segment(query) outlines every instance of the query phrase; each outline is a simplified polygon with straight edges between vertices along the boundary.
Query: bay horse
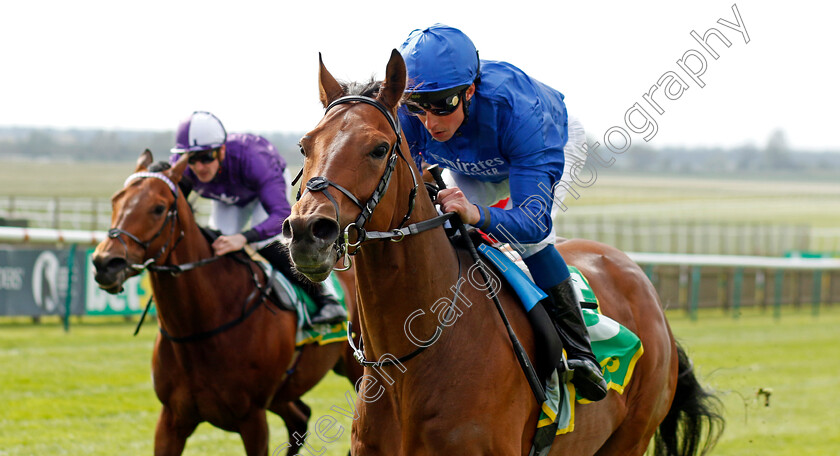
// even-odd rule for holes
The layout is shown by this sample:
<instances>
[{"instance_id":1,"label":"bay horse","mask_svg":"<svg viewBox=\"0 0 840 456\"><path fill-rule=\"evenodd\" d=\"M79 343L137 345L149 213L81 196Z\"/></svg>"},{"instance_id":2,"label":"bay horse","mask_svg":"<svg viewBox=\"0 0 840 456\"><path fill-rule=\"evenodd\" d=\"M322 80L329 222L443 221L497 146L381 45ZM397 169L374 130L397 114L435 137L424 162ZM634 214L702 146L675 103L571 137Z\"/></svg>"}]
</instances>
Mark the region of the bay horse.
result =
<instances>
[{"instance_id":1,"label":"bay horse","mask_svg":"<svg viewBox=\"0 0 840 456\"><path fill-rule=\"evenodd\" d=\"M426 190L416 191L422 176L405 146L396 111L403 101L407 70L400 53L393 49L383 82L341 83L330 75L319 56L319 92L326 115L299 141L305 160L302 175L305 187L282 231L297 269L312 280L324 280L340 258L355 258L358 312L363 346L358 349L359 358L366 360L365 379L358 394L351 438L353 455L528 455L536 429L540 408L513 353L511 341L485 290L461 284L472 257L453 247L442 227L430 228L438 214ZM701 387L684 352L675 342L655 290L643 271L620 250L589 240L570 240L556 244L566 261L585 273L604 313L638 335L645 349L623 394L612 390L604 400L575 407L573 432L556 436L549 455L642 455L653 441L658 454L695 454L713 447L723 423L713 396ZM535 339L524 311L507 284L496 293L514 329L531 360L535 355ZM452 305L460 294L460 306Z\"/></svg>"},{"instance_id":2,"label":"bay horse","mask_svg":"<svg viewBox=\"0 0 840 456\"><path fill-rule=\"evenodd\" d=\"M268 455L269 433L266 417L266 409L278 414L285 422L289 433L289 454L296 454L300 440L292 435L305 436L310 410L299 398L336 366L342 356L350 353L347 343L308 344L296 351L296 315L269 302L265 292L265 275L244 252L217 257L195 221L190 205L177 187L187 165L187 154L169 169L159 172L148 172L153 156L147 149L139 158L135 172L112 198L113 212L109 237L98 245L94 253L95 279L103 289L111 293L119 292L124 282L144 269L149 270L160 331L154 344L152 367L154 390L162 406L155 433L154 455L181 455L187 439L201 422L207 421L223 430L240 433L247 456ZM343 373L354 382L361 374L361 369L352 365ZM355 293L346 293L349 312L353 314Z\"/></svg>"}]
</instances>

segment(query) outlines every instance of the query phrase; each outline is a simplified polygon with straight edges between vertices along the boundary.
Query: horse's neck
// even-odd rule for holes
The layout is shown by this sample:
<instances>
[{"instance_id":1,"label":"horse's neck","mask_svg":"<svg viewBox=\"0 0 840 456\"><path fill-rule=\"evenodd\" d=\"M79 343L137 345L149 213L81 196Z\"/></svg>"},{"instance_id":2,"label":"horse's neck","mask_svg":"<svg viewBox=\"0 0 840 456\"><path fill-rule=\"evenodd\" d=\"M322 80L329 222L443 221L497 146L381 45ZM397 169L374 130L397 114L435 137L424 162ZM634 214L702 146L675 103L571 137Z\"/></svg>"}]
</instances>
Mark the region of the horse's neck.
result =
<instances>
[{"instance_id":1,"label":"horse's neck","mask_svg":"<svg viewBox=\"0 0 840 456\"><path fill-rule=\"evenodd\" d=\"M211 329L230 319L229 315L242 309L240 301L246 300L243 294L248 294L244 287L250 288L250 280L244 267L229 258L224 258L177 275L164 272L154 272L150 274L158 316L161 324L169 333L179 337ZM166 265L182 265L213 257L213 250L190 215L180 221L184 232L183 237L166 259Z\"/></svg>"},{"instance_id":2,"label":"horse's neck","mask_svg":"<svg viewBox=\"0 0 840 456\"><path fill-rule=\"evenodd\" d=\"M427 340L438 329L438 320L430 308L437 301L452 294L450 288L458 282L459 268L455 252L441 227L415 235L405 237L401 242L378 241L365 244L356 257L356 277L358 294L360 298L359 311L366 348L369 357L379 358L387 353L399 357L416 350L418 346L408 338L405 329L406 320L411 319L411 332L420 340ZM438 215L429 199L419 200L411 222L431 219ZM421 318L418 309L424 313Z\"/></svg>"}]
</instances>

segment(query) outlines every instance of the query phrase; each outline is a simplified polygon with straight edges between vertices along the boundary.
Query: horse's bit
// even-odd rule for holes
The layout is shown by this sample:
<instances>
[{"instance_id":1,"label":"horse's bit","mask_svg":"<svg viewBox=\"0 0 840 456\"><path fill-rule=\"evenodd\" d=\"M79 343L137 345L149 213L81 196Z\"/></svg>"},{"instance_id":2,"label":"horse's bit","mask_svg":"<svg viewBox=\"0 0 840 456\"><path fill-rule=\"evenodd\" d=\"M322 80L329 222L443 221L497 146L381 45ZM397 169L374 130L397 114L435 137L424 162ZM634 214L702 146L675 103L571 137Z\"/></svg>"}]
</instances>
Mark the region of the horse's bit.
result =
<instances>
[{"instance_id":1,"label":"horse's bit","mask_svg":"<svg viewBox=\"0 0 840 456\"><path fill-rule=\"evenodd\" d=\"M127 255L127 244L120 236L124 235L142 247L147 250L152 242L162 233L167 223L171 226L169 238L158 253L141 264L136 264L129 266L138 272L147 269L154 272L167 272L175 276L185 271L211 263L222 258L222 256L214 256L193 262L179 265L160 265L156 263L166 250L172 240L174 233L177 216L178 187L164 174L155 172L138 172L129 176L124 183L124 187L136 179L143 178L154 178L165 182L174 195L174 200L160 229L147 241L143 241L133 234L120 228L111 228L108 232L108 237L119 240L123 245ZM158 328L164 337L176 343L190 342L204 339L210 337L233 327L244 321L262 304L263 300L258 300L249 308L245 308L256 296L267 297L271 290L270 285L271 279L270 275L266 274L266 283L261 285L258 276L252 271L252 278L256 287L244 301L242 314L237 318L211 330L181 337L171 336L162 326ZM150 297L136 329L134 334L137 335L152 302ZM173 251L185 234L182 229L179 237L172 245Z\"/></svg>"},{"instance_id":2,"label":"horse's bit","mask_svg":"<svg viewBox=\"0 0 840 456\"><path fill-rule=\"evenodd\" d=\"M307 192L321 192L333 204L336 214L336 220L339 221L339 207L337 202L328 190L330 186L334 187L360 208L361 212L355 221L346 226L342 237L336 240L333 246L341 258L342 254L345 258L343 268L333 268L340 271L349 269L352 263L349 257L359 252L358 247L366 240L381 240L388 239L394 242L399 242L406 236L420 233L440 226L458 214L449 213L403 227L409 219L414 208L418 184L415 174L411 171L413 187L409 195L408 209L401 222L396 228L386 232L368 231L364 230L364 226L387 190L395 167L397 157L401 158L408 166L408 161L402 153L401 144L401 131L399 121L378 101L369 97L357 95L350 95L336 99L326 107L325 114L336 105L354 102L360 102L376 107L387 119L397 138L391 148L387 166L373 193L364 205L350 191L322 176L311 177L307 182L305 190L297 194L297 201ZM352 330L348 322L348 340L357 361L364 366L385 366L405 362L422 352L437 340L442 332L442 324L437 329L431 342L398 359L381 362L373 362L366 359L363 350L363 341L356 347L351 336ZM357 230L356 242L350 242L350 228ZM291 184L295 185L302 175L302 169ZM457 290L455 296L450 307L457 301ZM461 273L459 260L459 278ZM350 247L356 248L352 253Z\"/></svg>"},{"instance_id":3,"label":"horse's bit","mask_svg":"<svg viewBox=\"0 0 840 456\"><path fill-rule=\"evenodd\" d=\"M349 269L351 265L350 255L354 255L358 250L350 252L348 247L357 247L373 233L365 231L364 227L378 204L387 190L398 157L408 164L407 158L403 155L401 145L402 136L399 122L382 103L372 98L358 95L351 95L338 98L328 105L325 111L325 116L334 106L354 102L358 102L370 105L379 110L386 118L396 136L396 140L390 150L390 156L385 170L373 193L364 204L346 188L322 176L311 177L305 185L305 190L297 195L298 200L307 192L322 192L333 205L336 213L336 221L340 220L338 203L328 190L330 186L334 187L360 208L361 212L354 222L347 225L344 230L343 236L336 240L334 246L340 258L343 254L345 258L343 268L334 268L340 271ZM414 207L418 185L416 177L412 171L413 188L409 195L409 201L407 211L397 228L376 238L389 238L397 242L411 232L404 232L399 229L409 220ZM355 243L350 241L350 229L356 230L357 236ZM302 175L302 169L291 185L295 185Z\"/></svg>"},{"instance_id":4,"label":"horse's bit","mask_svg":"<svg viewBox=\"0 0 840 456\"><path fill-rule=\"evenodd\" d=\"M131 268L138 272L154 264L164 253L172 240L175 228L174 220L177 218L178 187L164 174L155 172L138 172L128 176L124 183L124 188L136 179L145 178L153 178L158 179L167 184L174 196L174 200L170 206L163 223L156 233L148 241L143 241L133 234L120 228L115 227L108 230L107 234L109 238L118 240L123 246L127 258L127 245L125 241L122 237L124 235L139 245L145 250L149 249L150 244L161 235L167 223L170 223L170 235L166 242L156 254L148 259L143 263L130 265ZM173 249L184 235L183 230L178 240L173 245Z\"/></svg>"}]
</instances>

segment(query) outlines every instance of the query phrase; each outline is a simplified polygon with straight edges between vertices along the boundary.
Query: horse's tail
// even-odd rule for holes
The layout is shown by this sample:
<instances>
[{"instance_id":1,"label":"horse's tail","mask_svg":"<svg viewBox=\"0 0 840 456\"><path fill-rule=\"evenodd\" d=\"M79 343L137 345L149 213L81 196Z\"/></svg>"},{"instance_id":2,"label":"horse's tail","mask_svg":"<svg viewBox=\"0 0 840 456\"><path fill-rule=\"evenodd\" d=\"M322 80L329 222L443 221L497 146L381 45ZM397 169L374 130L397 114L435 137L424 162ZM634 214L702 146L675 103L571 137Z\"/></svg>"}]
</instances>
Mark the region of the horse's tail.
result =
<instances>
[{"instance_id":1,"label":"horse's tail","mask_svg":"<svg viewBox=\"0 0 840 456\"><path fill-rule=\"evenodd\" d=\"M678 380L674 399L668 413L656 432L654 443L654 456L693 456L699 454L704 455L714 447L723 432L725 421L720 411L721 404L718 398L712 393L703 389L694 373L691 361L681 346L677 345L678 359Z\"/></svg>"}]
</instances>

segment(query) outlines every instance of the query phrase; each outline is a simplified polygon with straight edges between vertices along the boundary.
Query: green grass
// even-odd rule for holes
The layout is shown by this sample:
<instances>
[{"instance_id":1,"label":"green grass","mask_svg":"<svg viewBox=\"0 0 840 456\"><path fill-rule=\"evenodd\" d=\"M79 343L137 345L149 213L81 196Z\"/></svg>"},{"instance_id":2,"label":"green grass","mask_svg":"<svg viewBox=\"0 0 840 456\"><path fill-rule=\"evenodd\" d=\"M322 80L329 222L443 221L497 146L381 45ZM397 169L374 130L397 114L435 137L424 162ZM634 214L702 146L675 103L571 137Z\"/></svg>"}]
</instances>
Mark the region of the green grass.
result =
<instances>
[{"instance_id":1,"label":"green grass","mask_svg":"<svg viewBox=\"0 0 840 456\"><path fill-rule=\"evenodd\" d=\"M149 365L155 327L148 323L137 338L132 337L133 323L119 320L98 321L87 317L83 323L73 322L70 333L63 333L60 323L49 319L37 326L20 319L0 321L0 455L88 455L151 454L159 404L152 390ZM840 446L839 414L836 408L840 401L840 371L837 329L840 324L840 307L824 308L817 318L807 310L784 309L780 319L748 308L737 321L717 310L704 310L697 321L691 321L683 312L673 311L668 314L673 330L690 353L702 382L716 391L724 403L728 429L713 455L833 455ZM327 444L313 439L312 446L330 456L347 454L350 420L329 409L334 405L346 408L343 395L351 386L346 380L331 374L303 399L313 407L313 419L328 414L336 418L346 431L338 443ZM188 442L186 455L244 454L238 436L202 424ZM280 420L270 414L272 449L284 443L287 435ZM755 393L761 388L772 388L769 407Z\"/></svg>"},{"instance_id":2,"label":"green grass","mask_svg":"<svg viewBox=\"0 0 840 456\"><path fill-rule=\"evenodd\" d=\"M121 187L126 177L134 171L135 167L134 163L110 163L44 162L0 160L0 196L10 195L21 196L47 196L108 198Z\"/></svg>"},{"instance_id":3,"label":"green grass","mask_svg":"<svg viewBox=\"0 0 840 456\"><path fill-rule=\"evenodd\" d=\"M0 455L103 455L152 453L154 429L160 406L153 392L150 375L150 362L155 326L146 324L138 337L132 337L133 323L114 321L99 324L90 319L81 324L73 324L69 333L64 333L57 321L33 325L19 320L0 324L0 364L3 368L0 386ZM189 440L184 455L243 454L242 445L238 435L219 430L204 423ZM344 406L342 393L352 387L346 379L331 375L319 384L305 399L314 409L314 419L327 413L331 405ZM345 455L349 446L349 420L334 412L329 412L347 426L345 437L330 446L327 454ZM282 421L270 413L272 448L284 443L287 437Z\"/></svg>"},{"instance_id":4,"label":"green grass","mask_svg":"<svg viewBox=\"0 0 840 456\"><path fill-rule=\"evenodd\" d=\"M668 314L673 331L685 346L704 383L716 390L725 405L727 429L714 454L740 456L823 455L836 454L840 444L840 414L837 407L840 402L840 337L837 332L840 321L840 308L824 309L816 318L807 307L797 311L786 309L778 320L773 317L771 312L749 311L736 320L718 310L704 311L696 322L691 321L681 312ZM770 389L769 405L765 406L764 397L757 394L760 389Z\"/></svg>"}]
</instances>

